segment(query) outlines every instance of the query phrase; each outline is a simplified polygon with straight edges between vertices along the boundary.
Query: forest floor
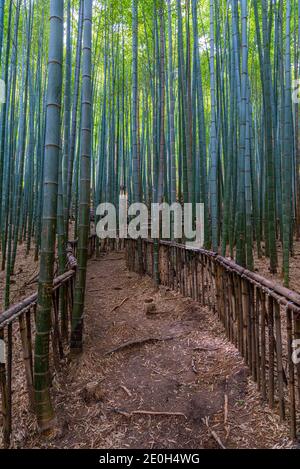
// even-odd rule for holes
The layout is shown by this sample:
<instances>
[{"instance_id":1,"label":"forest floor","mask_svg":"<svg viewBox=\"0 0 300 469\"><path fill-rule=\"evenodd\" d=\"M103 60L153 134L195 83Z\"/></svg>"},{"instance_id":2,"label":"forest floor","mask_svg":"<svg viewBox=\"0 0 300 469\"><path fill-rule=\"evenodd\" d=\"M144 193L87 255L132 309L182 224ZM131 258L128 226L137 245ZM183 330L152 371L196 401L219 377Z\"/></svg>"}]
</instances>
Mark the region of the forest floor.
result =
<instances>
[{"instance_id":1,"label":"forest floor","mask_svg":"<svg viewBox=\"0 0 300 469\"><path fill-rule=\"evenodd\" d=\"M14 432L13 446L27 448L130 448L175 449L228 448L273 448L290 447L288 426L280 424L277 416L264 405L237 350L227 341L224 331L217 318L213 313L195 302L163 288L157 292L150 278L142 278L126 269L124 258L121 253L112 253L99 260L90 260L88 271L84 353L81 357L67 364L59 375L55 376L53 390L54 404L57 416L57 427L54 432L46 437L40 435L30 413L20 416L18 429ZM155 305L155 311L150 314L144 308L150 298Z\"/></svg>"},{"instance_id":2,"label":"forest floor","mask_svg":"<svg viewBox=\"0 0 300 469\"><path fill-rule=\"evenodd\" d=\"M278 268L276 274L271 274L270 269L270 260L264 257L258 259L257 255L255 255L255 271L260 275L271 280L280 285L283 285L283 281L282 266L283 264L282 247L281 243L278 242L277 246L278 258ZM290 282L289 289L299 293L300 295L300 242L295 240L294 244L294 248L293 257L290 258Z\"/></svg>"},{"instance_id":3,"label":"forest floor","mask_svg":"<svg viewBox=\"0 0 300 469\"><path fill-rule=\"evenodd\" d=\"M24 243L23 245L18 246L15 273L11 276L10 287L10 303L13 305L25 298L28 297L37 291L37 279L39 272L39 263L34 261L34 248L30 251L29 255L26 255L26 247ZM5 292L6 272L0 270L0 314L1 314Z\"/></svg>"}]
</instances>

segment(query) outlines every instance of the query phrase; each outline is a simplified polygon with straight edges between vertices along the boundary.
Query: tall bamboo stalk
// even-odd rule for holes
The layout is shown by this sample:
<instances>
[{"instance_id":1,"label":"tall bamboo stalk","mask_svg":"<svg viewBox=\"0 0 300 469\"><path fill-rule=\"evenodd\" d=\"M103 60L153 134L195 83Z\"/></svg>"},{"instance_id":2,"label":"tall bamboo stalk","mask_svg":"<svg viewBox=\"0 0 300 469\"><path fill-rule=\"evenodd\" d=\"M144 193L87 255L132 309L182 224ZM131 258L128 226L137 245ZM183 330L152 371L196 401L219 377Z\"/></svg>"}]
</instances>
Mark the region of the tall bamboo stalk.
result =
<instances>
[{"instance_id":1,"label":"tall bamboo stalk","mask_svg":"<svg viewBox=\"0 0 300 469\"><path fill-rule=\"evenodd\" d=\"M54 270L57 212L58 178L60 149L62 81L64 0L50 0L50 35L49 50L46 125L44 184L44 192L43 205L41 251L38 302L36 321L36 330L34 376L36 411L39 425L42 430L47 429L53 420L53 410L51 402L49 389L50 381L49 358L49 337L51 325L52 293Z\"/></svg>"},{"instance_id":2,"label":"tall bamboo stalk","mask_svg":"<svg viewBox=\"0 0 300 469\"><path fill-rule=\"evenodd\" d=\"M72 320L72 329L71 348L73 353L81 353L83 345L83 326L85 295L87 263L88 257L88 242L90 226L91 186L91 166L92 132L92 89L91 82L92 64L91 60L92 54L92 0L84 0L83 15L83 47L82 70L82 123L81 127L80 190L79 213L78 238L78 267L75 284L75 293L74 306Z\"/></svg>"}]
</instances>

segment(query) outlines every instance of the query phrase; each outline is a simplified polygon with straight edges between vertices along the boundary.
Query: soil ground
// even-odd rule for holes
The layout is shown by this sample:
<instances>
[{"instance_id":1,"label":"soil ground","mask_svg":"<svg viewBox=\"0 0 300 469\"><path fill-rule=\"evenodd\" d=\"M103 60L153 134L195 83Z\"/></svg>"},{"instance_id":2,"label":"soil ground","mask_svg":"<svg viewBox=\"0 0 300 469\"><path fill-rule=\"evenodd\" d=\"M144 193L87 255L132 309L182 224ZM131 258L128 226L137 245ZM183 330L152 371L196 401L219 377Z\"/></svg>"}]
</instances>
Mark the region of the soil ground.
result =
<instances>
[{"instance_id":1,"label":"soil ground","mask_svg":"<svg viewBox=\"0 0 300 469\"><path fill-rule=\"evenodd\" d=\"M26 247L24 243L23 245L18 246L15 271L11 277L10 300L11 305L13 305L37 291L37 278L39 271L39 262L34 262L34 249L30 250L30 255L26 256ZM6 272L0 270L0 315L3 309L3 301L5 293ZM1 256L0 259L2 262Z\"/></svg>"},{"instance_id":2,"label":"soil ground","mask_svg":"<svg viewBox=\"0 0 300 469\"><path fill-rule=\"evenodd\" d=\"M272 448L291 447L287 425L280 425L277 416L264 405L237 350L227 340L217 317L209 310L188 299L162 288L157 292L151 280L127 271L123 254L112 253L102 259L90 261L88 272L84 353L81 357L65 366L61 374L55 377L53 389L54 403L58 421L56 431L46 437L38 433L32 416L28 413L20 417L20 425L13 438L13 447L56 448L130 448L175 449L221 448ZM151 299L155 305L155 310L151 315L145 311L145 302Z\"/></svg>"}]
</instances>

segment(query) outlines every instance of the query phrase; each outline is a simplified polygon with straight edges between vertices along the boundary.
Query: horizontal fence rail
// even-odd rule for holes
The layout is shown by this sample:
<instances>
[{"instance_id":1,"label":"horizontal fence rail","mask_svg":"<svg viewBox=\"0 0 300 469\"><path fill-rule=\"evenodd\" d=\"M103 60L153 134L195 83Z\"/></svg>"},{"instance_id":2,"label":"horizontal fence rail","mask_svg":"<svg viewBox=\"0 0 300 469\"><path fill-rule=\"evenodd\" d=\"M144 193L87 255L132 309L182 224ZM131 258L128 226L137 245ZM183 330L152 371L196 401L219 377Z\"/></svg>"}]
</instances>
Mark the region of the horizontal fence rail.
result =
<instances>
[{"instance_id":1,"label":"horizontal fence rail","mask_svg":"<svg viewBox=\"0 0 300 469\"><path fill-rule=\"evenodd\" d=\"M0 314L0 340L2 355L0 359L0 379L0 386L2 417L0 427L2 426L4 447L9 447L13 426L13 396L17 395L20 391L14 380L18 379L26 382L29 409L34 413L34 383L33 374L35 331L35 323L38 295L36 293ZM52 293L53 305L51 318L50 351L51 364L52 370L57 371L61 368L62 361L65 357L69 349L69 341L71 333L72 315L74 296L74 285L77 265L76 256L77 241L70 241L67 253L69 271L54 280ZM89 237L89 257L94 256L96 245L96 236ZM17 362L23 362L22 369L13 365Z\"/></svg>"},{"instance_id":2,"label":"horizontal fence rail","mask_svg":"<svg viewBox=\"0 0 300 469\"><path fill-rule=\"evenodd\" d=\"M126 245L126 259L128 268L133 271L146 273L163 285L197 301L203 306L209 307L219 318L224 326L228 339L237 347L244 359L263 399L268 402L270 407L279 413L281 421L289 421L292 439L296 439L299 431L300 417L300 366L293 358L293 346L300 337L300 295L276 284L252 272L245 270L234 262L203 249L193 249L181 244L164 241L156 243L151 240L127 240ZM141 257L143 265L141 269Z\"/></svg>"}]
</instances>

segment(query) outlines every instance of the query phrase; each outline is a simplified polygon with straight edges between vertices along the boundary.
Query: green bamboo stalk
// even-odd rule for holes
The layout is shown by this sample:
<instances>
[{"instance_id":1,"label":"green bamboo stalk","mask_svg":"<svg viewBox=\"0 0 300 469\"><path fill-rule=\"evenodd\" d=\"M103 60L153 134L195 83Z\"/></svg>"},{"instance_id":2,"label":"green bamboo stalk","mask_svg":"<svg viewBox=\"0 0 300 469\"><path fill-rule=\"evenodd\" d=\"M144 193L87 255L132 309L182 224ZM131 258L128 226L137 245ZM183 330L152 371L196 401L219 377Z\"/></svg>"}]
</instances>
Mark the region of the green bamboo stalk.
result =
<instances>
[{"instance_id":1,"label":"green bamboo stalk","mask_svg":"<svg viewBox=\"0 0 300 469\"><path fill-rule=\"evenodd\" d=\"M58 176L60 148L62 81L63 41L63 30L64 0L50 0L50 31L48 75L47 106L45 152L44 187L42 229L40 269L37 313L36 318L36 331L34 373L34 379L36 411L39 427L44 431L52 425L54 415L50 397L49 340L51 325L52 294L54 270L56 229L57 217Z\"/></svg>"},{"instance_id":2,"label":"green bamboo stalk","mask_svg":"<svg viewBox=\"0 0 300 469\"><path fill-rule=\"evenodd\" d=\"M90 210L91 202L90 198L91 186L91 161L92 127L92 93L91 78L92 68L91 64L92 50L92 0L84 0L83 15L83 47L82 70L82 100L81 105L82 109L81 144L81 162L80 185L79 219L78 236L78 267L75 284L75 293L74 306L72 320L72 326L71 349L74 354L81 353L83 345L83 325L87 266L88 254L88 244L90 225Z\"/></svg>"}]
</instances>

